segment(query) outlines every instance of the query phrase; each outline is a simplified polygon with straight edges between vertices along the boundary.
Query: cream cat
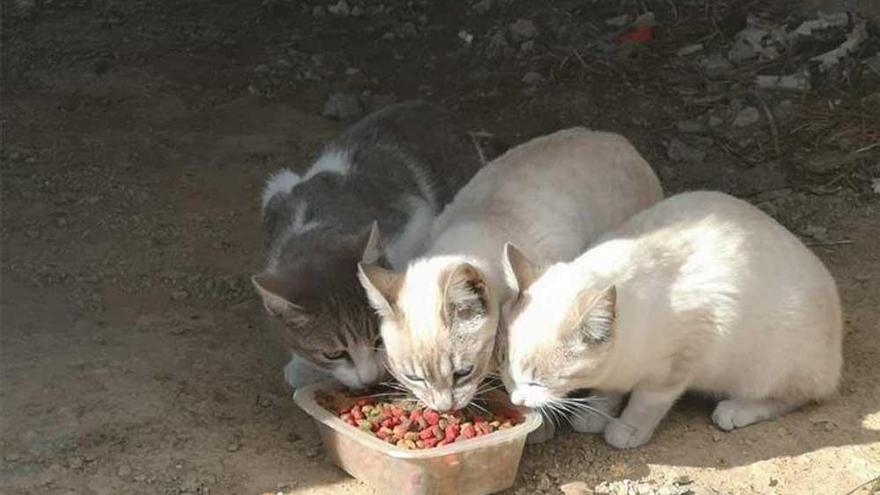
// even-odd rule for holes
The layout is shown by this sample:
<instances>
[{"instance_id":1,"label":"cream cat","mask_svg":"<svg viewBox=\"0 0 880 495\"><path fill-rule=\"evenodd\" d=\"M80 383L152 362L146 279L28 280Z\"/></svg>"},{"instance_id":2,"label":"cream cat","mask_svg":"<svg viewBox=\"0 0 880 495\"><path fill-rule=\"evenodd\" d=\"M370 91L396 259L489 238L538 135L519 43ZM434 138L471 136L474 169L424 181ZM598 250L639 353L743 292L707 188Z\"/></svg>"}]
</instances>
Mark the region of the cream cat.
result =
<instances>
[{"instance_id":1,"label":"cream cat","mask_svg":"<svg viewBox=\"0 0 880 495\"><path fill-rule=\"evenodd\" d=\"M549 261L572 259L602 232L622 224L628 217L663 197L658 180L647 163L626 139L618 135L575 128L534 139L513 149L483 168L460 192L433 225L430 246L424 256L411 262L404 274L362 263L359 276L370 301L381 317L380 327L391 373L431 408L443 411L462 408L470 402L486 375L496 369L492 359L501 304L514 294L505 281L502 265L502 250L505 242L515 242L536 258Z\"/></svg>"},{"instance_id":2,"label":"cream cat","mask_svg":"<svg viewBox=\"0 0 880 495\"><path fill-rule=\"evenodd\" d=\"M608 422L598 414L575 423L576 430L603 432L608 443L619 448L632 448L646 443L665 414L686 389L721 397L711 419L725 431L776 417L834 392L841 374L842 316L835 282L821 261L790 232L750 204L718 192L695 192L676 195L640 213L571 263L559 263L543 271L511 247L505 264L523 291L505 314L508 331L508 360L502 372L514 403L534 407L549 405L574 389L591 388L607 399L597 404L607 413L614 413L626 392L631 395L618 421Z\"/></svg>"}]
</instances>

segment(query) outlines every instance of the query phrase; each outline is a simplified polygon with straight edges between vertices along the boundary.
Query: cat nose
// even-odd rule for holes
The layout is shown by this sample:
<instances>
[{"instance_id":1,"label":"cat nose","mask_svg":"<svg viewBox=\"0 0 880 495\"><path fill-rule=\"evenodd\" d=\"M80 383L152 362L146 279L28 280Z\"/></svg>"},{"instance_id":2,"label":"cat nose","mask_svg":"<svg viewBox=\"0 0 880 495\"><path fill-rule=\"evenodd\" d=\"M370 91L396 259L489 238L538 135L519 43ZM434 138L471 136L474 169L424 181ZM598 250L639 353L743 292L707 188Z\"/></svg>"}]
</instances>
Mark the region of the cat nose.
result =
<instances>
[{"instance_id":1,"label":"cat nose","mask_svg":"<svg viewBox=\"0 0 880 495\"><path fill-rule=\"evenodd\" d=\"M515 405L525 405L525 395L522 391L518 389L514 389L510 394L510 398L511 402Z\"/></svg>"}]
</instances>

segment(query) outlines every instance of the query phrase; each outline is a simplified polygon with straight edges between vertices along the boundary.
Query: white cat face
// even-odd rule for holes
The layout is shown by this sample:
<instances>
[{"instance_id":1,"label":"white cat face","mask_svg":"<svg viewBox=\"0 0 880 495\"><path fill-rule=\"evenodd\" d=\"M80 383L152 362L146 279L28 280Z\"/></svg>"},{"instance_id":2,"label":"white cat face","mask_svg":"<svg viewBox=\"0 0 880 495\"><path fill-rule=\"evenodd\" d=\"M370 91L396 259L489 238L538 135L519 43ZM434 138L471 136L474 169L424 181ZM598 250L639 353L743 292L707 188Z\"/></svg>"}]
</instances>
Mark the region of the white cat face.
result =
<instances>
[{"instance_id":1,"label":"white cat face","mask_svg":"<svg viewBox=\"0 0 880 495\"><path fill-rule=\"evenodd\" d=\"M470 402L491 367L499 311L480 272L472 265L448 258L436 258L411 265L406 274L398 274L375 266L361 265L361 280L373 305L381 316L380 330L384 340L390 372L429 407L441 411L461 409Z\"/></svg>"},{"instance_id":2,"label":"white cat face","mask_svg":"<svg viewBox=\"0 0 880 495\"><path fill-rule=\"evenodd\" d=\"M614 286L602 291L587 289L578 291L572 279L577 276L566 264L555 265L545 271L532 264L514 248L507 248L505 254L508 279L519 291L517 298L505 306L503 313L505 332L504 338L507 354L502 370L502 377L514 404L537 408L562 399L573 390L590 387L590 381L602 371L612 345L615 316L616 292Z\"/></svg>"}]
</instances>

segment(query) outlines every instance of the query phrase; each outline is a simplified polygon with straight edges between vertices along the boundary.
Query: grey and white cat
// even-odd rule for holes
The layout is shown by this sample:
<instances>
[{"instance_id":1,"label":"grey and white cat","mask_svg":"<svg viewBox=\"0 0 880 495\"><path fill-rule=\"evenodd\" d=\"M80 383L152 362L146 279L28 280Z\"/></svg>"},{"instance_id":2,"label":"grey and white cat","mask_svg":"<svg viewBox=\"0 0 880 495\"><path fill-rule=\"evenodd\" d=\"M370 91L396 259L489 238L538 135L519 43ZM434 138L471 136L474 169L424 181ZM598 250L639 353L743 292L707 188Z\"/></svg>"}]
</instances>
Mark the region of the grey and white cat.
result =
<instances>
[{"instance_id":1,"label":"grey and white cat","mask_svg":"<svg viewBox=\"0 0 880 495\"><path fill-rule=\"evenodd\" d=\"M628 141L619 135L573 128L537 138L513 148L480 171L434 223L430 246L424 255L408 264L405 274L362 263L360 276L370 300L382 318L381 328L391 373L430 407L443 411L467 406L486 375L497 369L492 358L501 306L513 293L505 282L501 254L505 243L512 241L524 246L531 255L549 261L572 259L602 232L622 224L629 216L663 198L659 182L648 164Z\"/></svg>"},{"instance_id":2,"label":"grey and white cat","mask_svg":"<svg viewBox=\"0 0 880 495\"><path fill-rule=\"evenodd\" d=\"M618 420L609 422L601 415L581 415L573 424L578 431L603 432L608 443L621 449L645 444L672 405L687 389L721 397L711 419L725 431L772 418L834 393L841 373L842 320L840 304L834 280L820 260L789 231L754 206L718 192L692 192L674 196L637 215L572 262L555 264L544 270L509 246L506 266L521 288L517 301L504 314L508 330L508 359L502 374L514 403L536 408L566 402L566 393L588 387L601 396L596 405L604 415L615 414L626 393L630 397Z\"/></svg>"},{"instance_id":3,"label":"grey and white cat","mask_svg":"<svg viewBox=\"0 0 880 495\"><path fill-rule=\"evenodd\" d=\"M375 314L369 306L356 277L358 262L373 262L389 266L401 266L423 250L433 219L484 163L483 153L451 113L434 105L416 101L391 105L363 118L328 146L303 175L282 169L268 180L262 196L262 251L265 270L251 278L268 312L285 324L285 342L293 356L285 371L286 380L295 388L328 373L351 388L362 388L380 381L385 374ZM389 242L380 246L379 229Z\"/></svg>"}]
</instances>

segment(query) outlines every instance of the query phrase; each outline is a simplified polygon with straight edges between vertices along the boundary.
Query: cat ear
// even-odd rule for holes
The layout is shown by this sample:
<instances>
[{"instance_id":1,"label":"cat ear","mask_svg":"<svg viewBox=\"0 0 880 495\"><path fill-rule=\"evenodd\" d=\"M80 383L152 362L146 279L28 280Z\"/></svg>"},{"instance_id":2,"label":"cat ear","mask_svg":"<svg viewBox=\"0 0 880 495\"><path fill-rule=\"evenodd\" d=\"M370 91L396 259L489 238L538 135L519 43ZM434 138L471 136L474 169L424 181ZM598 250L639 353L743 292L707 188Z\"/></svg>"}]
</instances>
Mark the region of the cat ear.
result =
<instances>
[{"instance_id":1,"label":"cat ear","mask_svg":"<svg viewBox=\"0 0 880 495\"><path fill-rule=\"evenodd\" d=\"M358 277L367 294L367 297L371 305L381 316L386 317L390 316L393 312L393 307L396 302L403 283L404 275L374 264L358 263Z\"/></svg>"},{"instance_id":2,"label":"cat ear","mask_svg":"<svg viewBox=\"0 0 880 495\"><path fill-rule=\"evenodd\" d=\"M515 290L521 292L526 290L533 282L539 278L542 273L541 267L530 261L514 244L507 242L504 247L503 264L507 283Z\"/></svg>"},{"instance_id":3,"label":"cat ear","mask_svg":"<svg viewBox=\"0 0 880 495\"><path fill-rule=\"evenodd\" d=\"M384 246L381 239L381 235L379 229L378 222L374 221L369 228L359 238L358 246L362 246L361 262L368 264L375 264L384 259Z\"/></svg>"},{"instance_id":4,"label":"cat ear","mask_svg":"<svg viewBox=\"0 0 880 495\"><path fill-rule=\"evenodd\" d=\"M443 313L449 326L476 329L480 326L488 311L487 286L480 272L473 265L466 263L461 263L454 268L447 279L443 292Z\"/></svg>"},{"instance_id":5,"label":"cat ear","mask_svg":"<svg viewBox=\"0 0 880 495\"><path fill-rule=\"evenodd\" d=\"M577 314L581 315L578 327L582 340L589 344L599 344L609 341L613 335L616 318L616 302L617 296L616 287L613 285L598 293L590 289L584 291L578 296L577 305Z\"/></svg>"},{"instance_id":6,"label":"cat ear","mask_svg":"<svg viewBox=\"0 0 880 495\"><path fill-rule=\"evenodd\" d=\"M265 308L269 314L279 318L285 322L297 325L303 325L307 323L311 320L311 316L301 307L289 301L282 295L284 292L284 282L280 277L269 274L259 274L251 277L251 280L256 290L261 297Z\"/></svg>"}]
</instances>

